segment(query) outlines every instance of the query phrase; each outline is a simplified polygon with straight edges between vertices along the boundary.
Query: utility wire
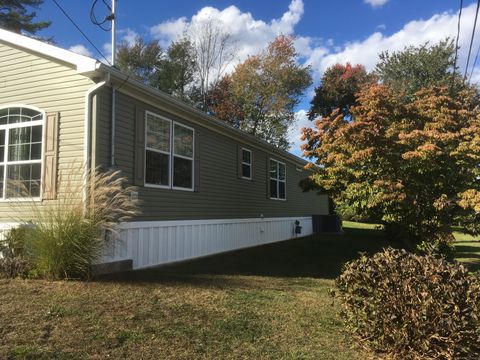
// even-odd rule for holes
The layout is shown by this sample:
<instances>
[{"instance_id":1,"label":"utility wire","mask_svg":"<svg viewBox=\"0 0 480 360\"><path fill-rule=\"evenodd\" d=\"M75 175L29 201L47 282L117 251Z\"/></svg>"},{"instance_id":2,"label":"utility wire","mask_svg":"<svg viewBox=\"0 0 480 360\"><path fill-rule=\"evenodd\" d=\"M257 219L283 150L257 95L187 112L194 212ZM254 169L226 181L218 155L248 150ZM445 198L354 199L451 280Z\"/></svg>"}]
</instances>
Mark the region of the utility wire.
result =
<instances>
[{"instance_id":1,"label":"utility wire","mask_svg":"<svg viewBox=\"0 0 480 360\"><path fill-rule=\"evenodd\" d=\"M472 47L474 39L476 26L477 22L478 15L479 11L480 4L480 0L477 0L476 15L475 14L474 24L473 28L472 33L467 60L464 77L463 81L465 82L468 72L468 67L471 54Z\"/></svg>"},{"instance_id":2,"label":"utility wire","mask_svg":"<svg viewBox=\"0 0 480 360\"><path fill-rule=\"evenodd\" d=\"M105 56L95 45L81 29L56 0L52 0L55 4L67 18L90 44L103 58L110 66L111 64L110 62Z\"/></svg>"},{"instance_id":3,"label":"utility wire","mask_svg":"<svg viewBox=\"0 0 480 360\"><path fill-rule=\"evenodd\" d=\"M458 18L457 29L457 33L455 45L455 53L454 62L453 73L455 79L456 68L458 56L458 46L460 31L461 20L463 5L463 0L460 0L460 6Z\"/></svg>"},{"instance_id":4,"label":"utility wire","mask_svg":"<svg viewBox=\"0 0 480 360\"><path fill-rule=\"evenodd\" d=\"M480 43L479 46L478 46L476 54L472 67L469 77L468 82L470 83L475 67L480 51Z\"/></svg>"}]
</instances>

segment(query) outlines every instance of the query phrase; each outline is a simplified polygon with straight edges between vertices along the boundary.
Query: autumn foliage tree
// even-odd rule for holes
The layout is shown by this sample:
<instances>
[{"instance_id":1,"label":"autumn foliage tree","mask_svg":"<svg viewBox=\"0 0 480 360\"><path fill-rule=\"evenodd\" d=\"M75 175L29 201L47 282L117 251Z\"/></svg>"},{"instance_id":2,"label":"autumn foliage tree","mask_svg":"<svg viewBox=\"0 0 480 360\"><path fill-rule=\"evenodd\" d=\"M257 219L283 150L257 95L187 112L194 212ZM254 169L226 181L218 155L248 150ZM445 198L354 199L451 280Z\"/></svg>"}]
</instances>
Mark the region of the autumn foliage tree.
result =
<instances>
[{"instance_id":1,"label":"autumn foliage tree","mask_svg":"<svg viewBox=\"0 0 480 360\"><path fill-rule=\"evenodd\" d=\"M311 106L307 116L312 120L320 116L326 116L332 113L335 109L339 109L345 115L350 115L350 108L356 104L356 96L363 86L371 84L375 81L375 76L367 73L363 65L358 64L353 67L349 62L345 65L341 64L336 64L326 69L323 75L319 86L315 88L315 94L311 102Z\"/></svg>"},{"instance_id":2,"label":"autumn foliage tree","mask_svg":"<svg viewBox=\"0 0 480 360\"><path fill-rule=\"evenodd\" d=\"M480 120L475 91L468 89L463 90L455 97L451 97L447 87L433 87L416 92L409 103L404 101L404 95L383 84L376 84L362 90L358 96L358 105L351 109L352 119L347 119L339 110L316 121L314 129L303 129L304 154L315 160L310 166L315 169L315 174L304 185L315 185L330 194L337 203L350 207L354 212L384 224L411 247L423 242L440 243L451 241L451 226L459 222L472 232L480 231Z\"/></svg>"},{"instance_id":3,"label":"autumn foliage tree","mask_svg":"<svg viewBox=\"0 0 480 360\"><path fill-rule=\"evenodd\" d=\"M240 127L240 123L244 120L244 116L242 108L239 102L235 97L232 90L232 76L226 75L211 88L207 95L206 102L208 111L214 115L219 119L224 121L235 127Z\"/></svg>"},{"instance_id":4,"label":"autumn foliage tree","mask_svg":"<svg viewBox=\"0 0 480 360\"><path fill-rule=\"evenodd\" d=\"M297 59L298 55L294 47L294 37L281 35L271 42L266 49L257 55L251 56L237 66L232 74L219 82L210 95L210 111L216 116L236 125L240 128L280 148L287 149L289 145L287 135L289 127L294 124L294 108L298 103L304 91L311 83L310 67L298 65Z\"/></svg>"}]
</instances>

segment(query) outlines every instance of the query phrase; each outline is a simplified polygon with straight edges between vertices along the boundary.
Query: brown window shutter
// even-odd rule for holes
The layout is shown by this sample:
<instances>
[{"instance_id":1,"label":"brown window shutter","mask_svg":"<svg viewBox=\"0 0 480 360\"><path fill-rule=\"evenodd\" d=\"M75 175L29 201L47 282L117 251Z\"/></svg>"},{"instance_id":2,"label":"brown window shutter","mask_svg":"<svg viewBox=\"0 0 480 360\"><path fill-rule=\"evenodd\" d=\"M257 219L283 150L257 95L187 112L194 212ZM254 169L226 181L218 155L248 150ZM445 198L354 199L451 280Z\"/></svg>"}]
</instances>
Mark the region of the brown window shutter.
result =
<instances>
[{"instance_id":1,"label":"brown window shutter","mask_svg":"<svg viewBox=\"0 0 480 360\"><path fill-rule=\"evenodd\" d=\"M43 193L42 198L46 200L53 200L57 198L57 183L58 161L58 148L59 126L60 113L47 113L44 128L44 167L42 183L43 183Z\"/></svg>"},{"instance_id":2,"label":"brown window shutter","mask_svg":"<svg viewBox=\"0 0 480 360\"><path fill-rule=\"evenodd\" d=\"M135 112L135 147L134 180L134 185L139 186L144 186L145 176L145 110L137 106Z\"/></svg>"}]
</instances>

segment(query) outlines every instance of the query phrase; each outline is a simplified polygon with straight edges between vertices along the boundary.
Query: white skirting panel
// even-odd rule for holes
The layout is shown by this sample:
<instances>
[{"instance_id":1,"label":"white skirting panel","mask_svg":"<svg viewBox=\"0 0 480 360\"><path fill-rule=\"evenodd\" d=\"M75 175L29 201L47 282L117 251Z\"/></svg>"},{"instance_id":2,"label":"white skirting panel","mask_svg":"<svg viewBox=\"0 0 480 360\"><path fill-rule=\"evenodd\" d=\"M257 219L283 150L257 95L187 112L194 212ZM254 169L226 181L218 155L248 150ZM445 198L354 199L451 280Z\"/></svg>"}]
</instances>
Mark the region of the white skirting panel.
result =
<instances>
[{"instance_id":1,"label":"white skirting panel","mask_svg":"<svg viewBox=\"0 0 480 360\"><path fill-rule=\"evenodd\" d=\"M105 263L114 261L133 260L133 269L137 269L175 262L238 249L291 239L295 237L295 220L299 220L302 231L297 237L313 234L311 217L285 218L196 220L186 221L155 221L122 223L120 232L111 240L104 252L101 262Z\"/></svg>"}]
</instances>

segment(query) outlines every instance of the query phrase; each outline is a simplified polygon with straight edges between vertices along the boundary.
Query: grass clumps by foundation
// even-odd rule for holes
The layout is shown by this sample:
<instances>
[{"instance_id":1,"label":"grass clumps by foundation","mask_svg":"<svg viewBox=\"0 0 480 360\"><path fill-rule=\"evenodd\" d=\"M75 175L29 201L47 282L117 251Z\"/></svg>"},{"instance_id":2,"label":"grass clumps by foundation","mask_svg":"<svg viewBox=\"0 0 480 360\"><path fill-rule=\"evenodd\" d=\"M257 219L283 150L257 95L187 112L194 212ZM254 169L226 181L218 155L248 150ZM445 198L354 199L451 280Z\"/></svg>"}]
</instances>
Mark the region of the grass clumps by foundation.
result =
<instances>
[{"instance_id":1,"label":"grass clumps by foundation","mask_svg":"<svg viewBox=\"0 0 480 360\"><path fill-rule=\"evenodd\" d=\"M341 275L337 280L338 296L342 304L344 316L351 330L369 347L394 359L480 359L480 277L471 273L461 264L431 255L416 255L403 250L397 250L389 248L370 257L365 256L346 264Z\"/></svg>"},{"instance_id":2,"label":"grass clumps by foundation","mask_svg":"<svg viewBox=\"0 0 480 360\"><path fill-rule=\"evenodd\" d=\"M134 189L125 185L126 181L121 175L119 171L112 171L102 172L96 169L89 177L88 198L86 202L82 201L83 186L74 186L75 182L69 180L65 181L65 191L58 195L58 200L47 204L31 201L18 204L23 210L27 210L31 215L31 221L24 227L20 237L16 240L17 244L22 244L19 256L32 264L31 275L52 279L79 278L88 278L91 274L91 266L98 258L107 241L108 235L117 231L119 223L129 219L138 212L136 201L131 199L130 194Z\"/></svg>"}]
</instances>

